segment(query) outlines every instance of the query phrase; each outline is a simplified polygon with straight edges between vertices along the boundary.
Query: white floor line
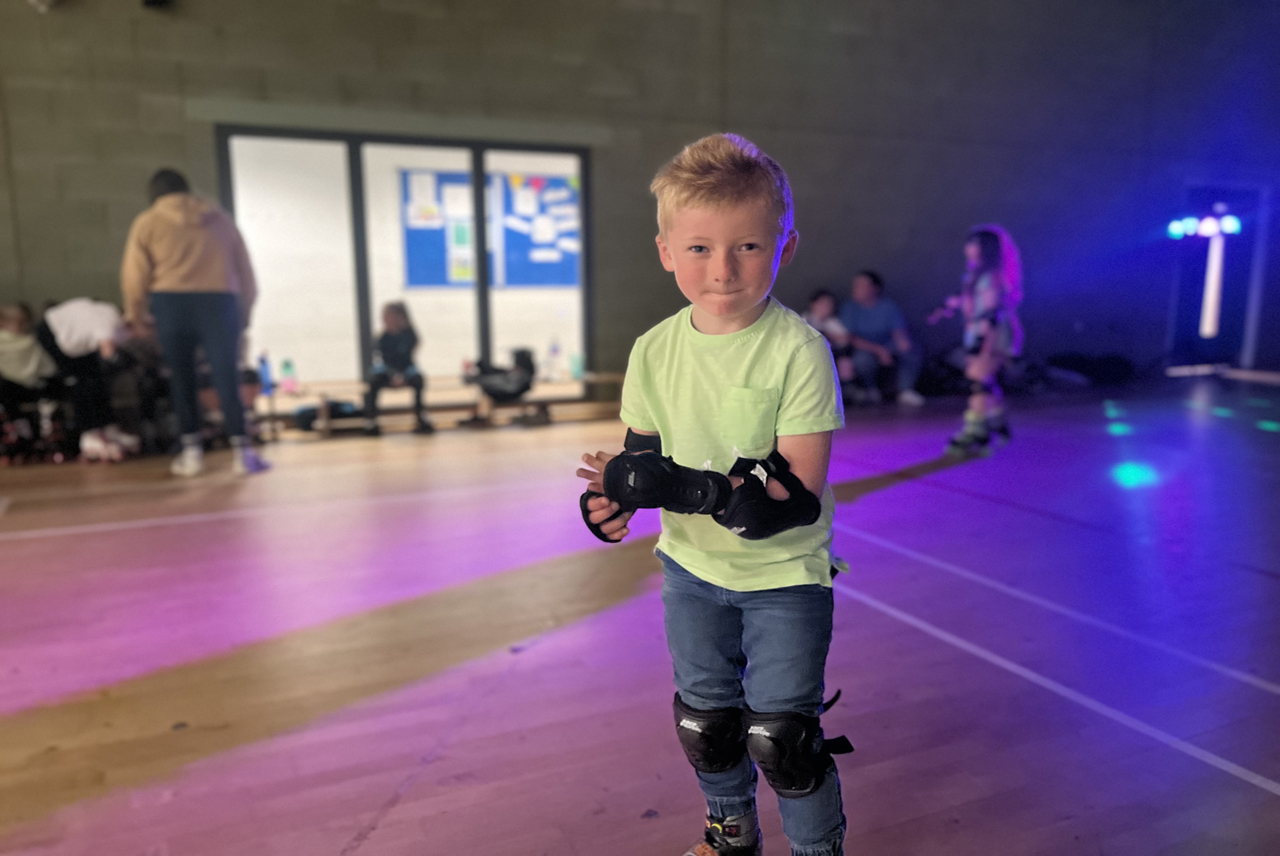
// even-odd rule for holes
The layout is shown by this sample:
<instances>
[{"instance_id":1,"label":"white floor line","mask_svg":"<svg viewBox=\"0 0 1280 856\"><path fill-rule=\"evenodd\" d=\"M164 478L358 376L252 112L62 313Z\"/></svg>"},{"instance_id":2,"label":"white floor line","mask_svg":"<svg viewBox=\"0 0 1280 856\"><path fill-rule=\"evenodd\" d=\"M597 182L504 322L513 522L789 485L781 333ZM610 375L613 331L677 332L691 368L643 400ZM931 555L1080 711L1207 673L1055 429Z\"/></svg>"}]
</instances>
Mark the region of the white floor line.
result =
<instances>
[{"instance_id":1,"label":"white floor line","mask_svg":"<svg viewBox=\"0 0 1280 856\"><path fill-rule=\"evenodd\" d=\"M249 508L228 509L223 511L133 519L128 520L0 532L0 542L126 531L155 527L213 522L258 517L283 511L300 511L323 510L415 502L427 499L530 488L545 488L549 481L543 479L512 483L491 483L383 496L278 505L266 505Z\"/></svg>"},{"instance_id":2,"label":"white floor line","mask_svg":"<svg viewBox=\"0 0 1280 856\"><path fill-rule=\"evenodd\" d=\"M1274 781L1135 718L954 634L887 604L837 579L833 584L836 591L851 599L1058 695L1074 703L1188 756L1194 758L1274 795L1280 796L1280 782Z\"/></svg>"},{"instance_id":3,"label":"white floor line","mask_svg":"<svg viewBox=\"0 0 1280 856\"><path fill-rule=\"evenodd\" d=\"M1207 669L1280 697L1280 685L1252 674L1197 655L1139 633L1030 593L954 564L928 555L848 525L836 522L833 526L838 531L889 551L894 552L961 578L1117 636Z\"/></svg>"}]
</instances>

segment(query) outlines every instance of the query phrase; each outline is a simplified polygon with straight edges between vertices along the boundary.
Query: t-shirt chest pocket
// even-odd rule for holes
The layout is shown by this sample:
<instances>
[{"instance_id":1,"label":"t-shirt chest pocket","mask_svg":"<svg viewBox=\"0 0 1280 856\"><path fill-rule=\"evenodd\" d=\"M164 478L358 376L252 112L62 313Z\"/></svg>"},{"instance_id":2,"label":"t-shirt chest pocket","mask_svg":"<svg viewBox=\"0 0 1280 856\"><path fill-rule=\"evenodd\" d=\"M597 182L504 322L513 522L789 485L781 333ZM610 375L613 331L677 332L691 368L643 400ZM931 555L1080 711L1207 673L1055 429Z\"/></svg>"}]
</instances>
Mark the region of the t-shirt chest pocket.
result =
<instances>
[{"instance_id":1,"label":"t-shirt chest pocket","mask_svg":"<svg viewBox=\"0 0 1280 856\"><path fill-rule=\"evenodd\" d=\"M779 392L775 389L756 389L736 387L727 387L719 418L719 425L722 438L726 444L736 448L741 457L760 458L766 457L774 448L776 422L779 402Z\"/></svg>"}]
</instances>

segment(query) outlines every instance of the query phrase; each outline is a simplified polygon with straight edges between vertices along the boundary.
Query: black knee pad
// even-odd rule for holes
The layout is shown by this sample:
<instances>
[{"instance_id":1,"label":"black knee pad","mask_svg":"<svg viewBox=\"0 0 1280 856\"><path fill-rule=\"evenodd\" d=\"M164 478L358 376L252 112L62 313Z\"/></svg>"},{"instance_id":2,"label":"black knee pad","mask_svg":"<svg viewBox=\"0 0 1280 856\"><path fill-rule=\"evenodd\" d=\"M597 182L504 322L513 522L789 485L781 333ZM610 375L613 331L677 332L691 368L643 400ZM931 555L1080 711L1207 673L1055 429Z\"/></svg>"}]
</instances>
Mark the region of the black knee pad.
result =
<instances>
[{"instance_id":1,"label":"black knee pad","mask_svg":"<svg viewBox=\"0 0 1280 856\"><path fill-rule=\"evenodd\" d=\"M744 755L743 711L739 708L726 708L703 711L694 709L685 704L677 693L673 701L674 716L679 740L691 765L698 771L706 773L719 773L728 771L738 764Z\"/></svg>"},{"instance_id":2,"label":"black knee pad","mask_svg":"<svg viewBox=\"0 0 1280 856\"><path fill-rule=\"evenodd\" d=\"M988 380L986 381L975 381L971 382L971 394L978 395L989 395L994 393L998 386L996 380Z\"/></svg>"},{"instance_id":3,"label":"black knee pad","mask_svg":"<svg viewBox=\"0 0 1280 856\"><path fill-rule=\"evenodd\" d=\"M831 763L831 749L825 744L818 718L794 712L759 713L748 709L744 713L743 722L746 733L746 749L768 783L781 798L797 798L807 796L817 791L822 784Z\"/></svg>"}]
</instances>

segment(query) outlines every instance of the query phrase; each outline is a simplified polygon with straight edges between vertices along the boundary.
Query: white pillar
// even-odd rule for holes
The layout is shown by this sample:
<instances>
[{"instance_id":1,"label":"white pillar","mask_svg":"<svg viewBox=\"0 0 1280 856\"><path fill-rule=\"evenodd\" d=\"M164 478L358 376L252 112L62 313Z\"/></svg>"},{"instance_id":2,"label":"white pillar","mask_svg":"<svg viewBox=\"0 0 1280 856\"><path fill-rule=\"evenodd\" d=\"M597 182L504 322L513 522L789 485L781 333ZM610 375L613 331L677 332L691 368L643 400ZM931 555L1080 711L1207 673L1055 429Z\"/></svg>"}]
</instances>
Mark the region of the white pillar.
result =
<instances>
[{"instance_id":1,"label":"white pillar","mask_svg":"<svg viewBox=\"0 0 1280 856\"><path fill-rule=\"evenodd\" d=\"M1207 339L1214 338L1219 334L1223 281L1223 264L1225 239L1223 235L1218 234L1210 237L1201 312L1199 333L1201 337Z\"/></svg>"}]
</instances>

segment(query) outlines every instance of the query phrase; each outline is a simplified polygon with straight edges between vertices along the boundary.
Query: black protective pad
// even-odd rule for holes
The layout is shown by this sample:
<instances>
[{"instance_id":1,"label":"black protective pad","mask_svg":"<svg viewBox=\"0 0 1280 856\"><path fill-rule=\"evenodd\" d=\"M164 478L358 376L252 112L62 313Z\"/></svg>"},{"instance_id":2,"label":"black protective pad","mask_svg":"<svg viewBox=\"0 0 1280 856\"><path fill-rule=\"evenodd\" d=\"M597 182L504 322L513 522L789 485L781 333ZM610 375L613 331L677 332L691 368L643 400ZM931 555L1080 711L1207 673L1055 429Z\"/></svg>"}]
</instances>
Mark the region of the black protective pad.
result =
<instances>
[{"instance_id":1,"label":"black protective pad","mask_svg":"<svg viewBox=\"0 0 1280 856\"><path fill-rule=\"evenodd\" d=\"M590 512L588 505L588 500L595 497L603 496L603 494L588 490L580 496L580 507L584 522L589 530L600 540L609 543L617 543L616 539L609 538L603 531L600 524L592 523L589 518ZM621 508L603 522L609 522L624 513L626 509Z\"/></svg>"},{"instance_id":2,"label":"black protective pad","mask_svg":"<svg viewBox=\"0 0 1280 856\"><path fill-rule=\"evenodd\" d=\"M815 523L821 515L821 503L791 471L785 458L775 450L765 459L739 459L731 470L730 475L743 477L743 483L732 492L722 514L715 519L722 525L746 540L762 540L790 529ZM780 501L769 498L765 483L768 478L777 479L790 494L786 500Z\"/></svg>"},{"instance_id":3,"label":"black protective pad","mask_svg":"<svg viewBox=\"0 0 1280 856\"><path fill-rule=\"evenodd\" d=\"M745 751L743 727L743 711L739 708L728 708L705 711L697 710L686 705L677 693L674 698L673 706L678 738L690 763L696 770L706 773L718 773L728 771L738 764Z\"/></svg>"},{"instance_id":4,"label":"black protective pad","mask_svg":"<svg viewBox=\"0 0 1280 856\"><path fill-rule=\"evenodd\" d=\"M677 513L690 514L714 514L725 508L733 489L727 477L719 473L694 469L676 464L671 458L648 452L638 453L625 453L610 460L603 473L604 493L625 508L660 508Z\"/></svg>"},{"instance_id":5,"label":"black protective pad","mask_svg":"<svg viewBox=\"0 0 1280 856\"><path fill-rule=\"evenodd\" d=\"M853 750L847 739L842 737L824 741L818 718L794 712L760 713L747 709L743 717L743 725L746 732L746 749L778 796L785 798L797 798L810 795L820 788L829 769L833 767L832 754L844 754Z\"/></svg>"},{"instance_id":6,"label":"black protective pad","mask_svg":"<svg viewBox=\"0 0 1280 856\"><path fill-rule=\"evenodd\" d=\"M624 449L628 452L636 453L643 452L661 452L661 439L659 435L651 435L639 434L629 428L624 443ZM588 501L603 494L588 490L580 496L580 507L583 519L588 528L598 539L608 543L617 543L617 541L606 536L602 530L601 525L592 523L589 518L590 512ZM609 522L629 510L635 510L621 507L618 511L603 522Z\"/></svg>"}]
</instances>

